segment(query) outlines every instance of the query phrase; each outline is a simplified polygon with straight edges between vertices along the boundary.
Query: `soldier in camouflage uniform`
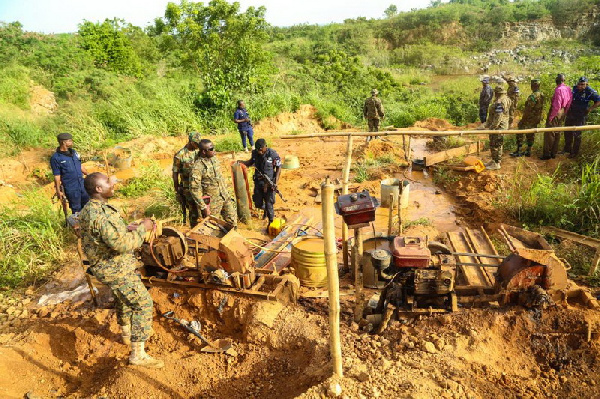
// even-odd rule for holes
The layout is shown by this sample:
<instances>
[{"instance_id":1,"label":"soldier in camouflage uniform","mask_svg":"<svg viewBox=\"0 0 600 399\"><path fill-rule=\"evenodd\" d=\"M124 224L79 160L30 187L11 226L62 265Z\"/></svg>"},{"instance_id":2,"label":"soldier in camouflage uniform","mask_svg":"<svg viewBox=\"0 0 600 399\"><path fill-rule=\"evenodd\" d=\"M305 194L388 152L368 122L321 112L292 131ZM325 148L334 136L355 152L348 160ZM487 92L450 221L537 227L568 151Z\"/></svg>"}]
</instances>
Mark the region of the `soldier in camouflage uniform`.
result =
<instances>
[{"instance_id":1,"label":"soldier in camouflage uniform","mask_svg":"<svg viewBox=\"0 0 600 399\"><path fill-rule=\"evenodd\" d=\"M136 271L138 263L132 251L142 245L146 232L154 229L154 223L149 219L145 219L141 223L126 225L117 209L107 203L108 199L114 195L114 181L102 173L96 172L85 177L84 186L90 197L89 201L79 214L83 250L90 264L90 272L101 282L109 287L114 295L118 321L122 328L123 342L131 345L130 364L159 369L165 365L162 361L151 357L145 352L144 345L152 332L153 302Z\"/></svg>"},{"instance_id":2,"label":"soldier in camouflage uniform","mask_svg":"<svg viewBox=\"0 0 600 399\"><path fill-rule=\"evenodd\" d=\"M371 92L371 97L366 99L363 108L363 114L368 123L369 132L378 132L379 128L380 120L384 118L384 111L381 99L377 97L378 93L378 89L373 89ZM368 136L367 141L371 140L375 136Z\"/></svg>"},{"instance_id":3,"label":"soldier in camouflage uniform","mask_svg":"<svg viewBox=\"0 0 600 399\"><path fill-rule=\"evenodd\" d=\"M485 129L494 130L508 130L509 112L511 105L511 100L507 97L505 89L501 86L497 86L494 91L495 93L495 98L489 108L487 121L484 126ZM490 170L496 170L500 169L503 146L503 134L490 134L489 137L492 160L490 163L486 164L486 168Z\"/></svg>"},{"instance_id":4,"label":"soldier in camouflage uniform","mask_svg":"<svg viewBox=\"0 0 600 399\"><path fill-rule=\"evenodd\" d=\"M174 155L172 173L174 188L178 202L182 204L183 209L189 210L189 220L192 228L198 223L199 215L199 211L189 190L191 169L193 164L196 160L198 153L199 144L201 139L201 134L197 132L193 132L189 134L189 140L187 144Z\"/></svg>"},{"instance_id":5,"label":"soldier in camouflage uniform","mask_svg":"<svg viewBox=\"0 0 600 399\"><path fill-rule=\"evenodd\" d=\"M234 201L227 188L223 177L221 173L219 161L215 156L215 151L214 146L210 140L206 139L202 139L200 143L199 155L197 160L192 167L190 179L190 192L203 217L210 215L220 218L236 226L237 224L237 213L234 205ZM203 196L210 196L210 205L208 208L203 200Z\"/></svg>"},{"instance_id":6,"label":"soldier in camouflage uniform","mask_svg":"<svg viewBox=\"0 0 600 399\"><path fill-rule=\"evenodd\" d=\"M507 95L511 102L511 107L509 113L508 128L510 128L513 122L515 113L520 95L520 90L516 83L516 79L510 75L507 80L509 86L507 91Z\"/></svg>"},{"instance_id":7,"label":"soldier in camouflage uniform","mask_svg":"<svg viewBox=\"0 0 600 399\"><path fill-rule=\"evenodd\" d=\"M532 79L531 86L532 94L527 99L524 106L523 116L519 122L518 127L520 129L525 129L536 128L542 119L542 114L544 106L545 98L540 89L540 79ZM531 156L531 149L534 143L535 133L529 133L525 134L518 134L516 138L517 150L509 155L514 157L527 156ZM527 142L527 148L525 152L521 154L520 149L526 136Z\"/></svg>"}]
</instances>

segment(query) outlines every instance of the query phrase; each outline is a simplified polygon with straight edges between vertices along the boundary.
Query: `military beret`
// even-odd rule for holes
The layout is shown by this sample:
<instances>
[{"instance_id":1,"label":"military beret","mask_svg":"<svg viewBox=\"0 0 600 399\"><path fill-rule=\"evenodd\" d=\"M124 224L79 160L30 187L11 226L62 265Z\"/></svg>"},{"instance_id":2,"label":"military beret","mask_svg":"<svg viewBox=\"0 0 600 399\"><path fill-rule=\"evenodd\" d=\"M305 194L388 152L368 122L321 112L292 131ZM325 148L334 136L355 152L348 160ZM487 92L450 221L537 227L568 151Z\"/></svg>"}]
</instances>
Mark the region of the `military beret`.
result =
<instances>
[{"instance_id":1,"label":"military beret","mask_svg":"<svg viewBox=\"0 0 600 399\"><path fill-rule=\"evenodd\" d=\"M502 94L507 92L505 88L501 86L496 86L494 90L494 92L498 94Z\"/></svg>"},{"instance_id":2,"label":"military beret","mask_svg":"<svg viewBox=\"0 0 600 399\"><path fill-rule=\"evenodd\" d=\"M507 76L506 79L507 82L516 82L516 79L512 76Z\"/></svg>"},{"instance_id":3,"label":"military beret","mask_svg":"<svg viewBox=\"0 0 600 399\"><path fill-rule=\"evenodd\" d=\"M200 133L198 132L190 132L189 135L189 141L194 143L199 145L202 138Z\"/></svg>"},{"instance_id":4,"label":"military beret","mask_svg":"<svg viewBox=\"0 0 600 399\"><path fill-rule=\"evenodd\" d=\"M378 90L376 89L372 89L371 92L372 95L376 95L378 94Z\"/></svg>"},{"instance_id":5,"label":"military beret","mask_svg":"<svg viewBox=\"0 0 600 399\"><path fill-rule=\"evenodd\" d=\"M489 83L489 77L485 77L481 79L481 82L484 83Z\"/></svg>"},{"instance_id":6,"label":"military beret","mask_svg":"<svg viewBox=\"0 0 600 399\"><path fill-rule=\"evenodd\" d=\"M531 80L531 84L532 83L540 84L541 82L542 81L538 78L535 78Z\"/></svg>"},{"instance_id":7,"label":"military beret","mask_svg":"<svg viewBox=\"0 0 600 399\"><path fill-rule=\"evenodd\" d=\"M57 135L57 139L59 142L65 140L69 140L73 138L71 134L69 133L61 133Z\"/></svg>"},{"instance_id":8,"label":"military beret","mask_svg":"<svg viewBox=\"0 0 600 399\"><path fill-rule=\"evenodd\" d=\"M585 77L583 76L579 78L578 83L587 83L588 81L589 80Z\"/></svg>"}]
</instances>

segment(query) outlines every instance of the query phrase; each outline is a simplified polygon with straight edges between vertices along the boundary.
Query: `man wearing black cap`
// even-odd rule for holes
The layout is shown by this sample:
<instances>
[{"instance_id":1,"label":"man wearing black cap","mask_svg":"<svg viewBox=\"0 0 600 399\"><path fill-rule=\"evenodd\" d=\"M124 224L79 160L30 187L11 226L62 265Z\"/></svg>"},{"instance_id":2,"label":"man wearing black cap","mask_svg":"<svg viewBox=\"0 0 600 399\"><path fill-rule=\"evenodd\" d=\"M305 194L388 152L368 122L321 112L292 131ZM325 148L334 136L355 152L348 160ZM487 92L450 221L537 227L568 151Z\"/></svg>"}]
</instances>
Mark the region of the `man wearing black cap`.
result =
<instances>
[{"instance_id":1,"label":"man wearing black cap","mask_svg":"<svg viewBox=\"0 0 600 399\"><path fill-rule=\"evenodd\" d=\"M270 225L274 218L274 213L275 193L281 170L281 160L277 152L267 146L265 139L260 138L255 143L255 148L252 152L252 156L250 160L241 162L247 166L255 166L257 172L253 176L254 184L253 200L257 208L263 208L265 212L265 217L267 217ZM266 175L276 187L270 187L265 178Z\"/></svg>"},{"instance_id":2,"label":"man wearing black cap","mask_svg":"<svg viewBox=\"0 0 600 399\"><path fill-rule=\"evenodd\" d=\"M72 135L68 133L62 133L57 136L59 146L50 159L50 163L54 178L56 194L60 201L63 199L63 192L61 186L64 190L64 194L69 203L72 213L77 214L90 199L84 187L83 175L87 175L87 171L82 167L79 154L73 148L73 142Z\"/></svg>"},{"instance_id":3,"label":"man wearing black cap","mask_svg":"<svg viewBox=\"0 0 600 399\"><path fill-rule=\"evenodd\" d=\"M585 125L587 116L593 110L600 106L600 96L595 90L588 86L588 81L586 77L580 77L578 81L577 85L573 86L573 97L572 102L566 117L565 126L580 126ZM569 154L568 158L574 158L578 155L581 143L581 131L571 132L566 130L564 133L565 143L563 152ZM593 104L590 108L589 102L593 100Z\"/></svg>"}]
</instances>

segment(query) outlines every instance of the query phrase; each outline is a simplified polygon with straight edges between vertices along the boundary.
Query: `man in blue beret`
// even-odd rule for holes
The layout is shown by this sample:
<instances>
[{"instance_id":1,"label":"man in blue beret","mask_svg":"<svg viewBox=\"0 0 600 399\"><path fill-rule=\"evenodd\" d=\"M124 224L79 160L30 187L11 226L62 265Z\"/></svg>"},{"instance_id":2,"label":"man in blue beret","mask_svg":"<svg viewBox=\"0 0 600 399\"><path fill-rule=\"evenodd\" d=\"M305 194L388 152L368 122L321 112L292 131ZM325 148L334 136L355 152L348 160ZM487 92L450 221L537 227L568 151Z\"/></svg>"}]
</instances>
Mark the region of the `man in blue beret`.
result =
<instances>
[{"instance_id":1,"label":"man in blue beret","mask_svg":"<svg viewBox=\"0 0 600 399\"><path fill-rule=\"evenodd\" d=\"M588 79L585 77L580 77L577 83L573 88L572 92L573 98L565 120L565 126L581 126L585 125L588 114L600 105L600 95L592 88L588 84ZM564 146L563 153L569 154L568 158L574 158L578 155L580 148L582 131L564 131L564 137L565 141ZM590 102L594 103L590 106Z\"/></svg>"},{"instance_id":2,"label":"man in blue beret","mask_svg":"<svg viewBox=\"0 0 600 399\"><path fill-rule=\"evenodd\" d=\"M53 174L56 194L60 201L65 195L73 214L77 214L90 199L84 187L83 175L88 175L87 171L81 164L80 156L73 148L73 138L71 134L67 133L59 133L57 137L59 145L55 152L50 159L50 163Z\"/></svg>"}]
</instances>

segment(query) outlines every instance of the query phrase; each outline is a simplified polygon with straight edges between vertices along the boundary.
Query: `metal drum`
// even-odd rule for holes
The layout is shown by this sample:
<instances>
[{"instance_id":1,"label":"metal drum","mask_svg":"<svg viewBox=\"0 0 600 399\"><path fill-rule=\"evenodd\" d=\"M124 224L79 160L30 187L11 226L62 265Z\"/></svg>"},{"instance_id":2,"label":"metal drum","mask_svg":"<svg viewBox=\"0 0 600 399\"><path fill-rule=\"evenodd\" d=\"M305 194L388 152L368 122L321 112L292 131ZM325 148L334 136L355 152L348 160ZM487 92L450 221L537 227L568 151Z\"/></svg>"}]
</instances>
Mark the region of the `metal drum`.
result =
<instances>
[{"instance_id":1,"label":"metal drum","mask_svg":"<svg viewBox=\"0 0 600 399\"><path fill-rule=\"evenodd\" d=\"M327 286L327 271L324 250L324 238L313 236L306 236L298 238L292 242L291 257L291 264L294 268L296 277L299 279L302 286L319 288Z\"/></svg>"}]
</instances>

